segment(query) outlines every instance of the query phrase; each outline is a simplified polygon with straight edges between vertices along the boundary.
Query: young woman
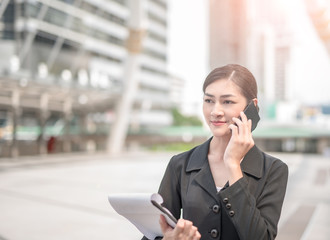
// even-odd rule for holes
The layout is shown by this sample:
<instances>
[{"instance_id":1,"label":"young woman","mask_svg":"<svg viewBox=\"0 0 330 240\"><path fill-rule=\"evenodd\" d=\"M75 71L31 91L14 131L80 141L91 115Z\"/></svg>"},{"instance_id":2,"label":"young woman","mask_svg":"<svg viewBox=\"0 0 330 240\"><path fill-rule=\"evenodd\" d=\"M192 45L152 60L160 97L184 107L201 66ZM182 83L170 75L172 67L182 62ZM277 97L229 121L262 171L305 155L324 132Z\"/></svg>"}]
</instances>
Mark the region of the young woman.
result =
<instances>
[{"instance_id":1,"label":"young woman","mask_svg":"<svg viewBox=\"0 0 330 240\"><path fill-rule=\"evenodd\" d=\"M213 136L204 143L186 152L174 156L169 163L160 186L159 192L164 200L164 206L170 210L179 221L174 229L168 225L162 216L160 220L164 240L195 239L255 240L268 239L274 239L277 234L277 227L285 194L288 176L288 167L282 161L264 153L255 146L251 131L252 122L246 116L243 111L248 104L252 102L258 109L257 86L254 76L246 68L235 64L231 64L213 70L207 77L203 86L204 97L203 110L205 120L209 126Z\"/></svg>"}]
</instances>

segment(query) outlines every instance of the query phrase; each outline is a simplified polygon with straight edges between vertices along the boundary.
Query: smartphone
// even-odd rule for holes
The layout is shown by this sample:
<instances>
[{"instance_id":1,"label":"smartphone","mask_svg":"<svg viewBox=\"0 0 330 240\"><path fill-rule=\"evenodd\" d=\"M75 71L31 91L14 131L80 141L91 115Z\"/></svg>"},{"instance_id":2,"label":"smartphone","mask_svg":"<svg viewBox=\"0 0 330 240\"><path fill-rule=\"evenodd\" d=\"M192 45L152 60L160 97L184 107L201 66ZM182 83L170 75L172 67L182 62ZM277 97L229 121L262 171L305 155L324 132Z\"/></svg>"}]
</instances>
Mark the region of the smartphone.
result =
<instances>
[{"instance_id":1,"label":"smartphone","mask_svg":"<svg viewBox=\"0 0 330 240\"><path fill-rule=\"evenodd\" d=\"M163 213L165 214L165 218L167 216L170 220L171 221L167 223L174 228L177 223L177 219L173 216L171 212L160 204L154 200L151 200L151 203ZM168 219L165 220L169 221Z\"/></svg>"},{"instance_id":2,"label":"smartphone","mask_svg":"<svg viewBox=\"0 0 330 240\"><path fill-rule=\"evenodd\" d=\"M244 112L247 117L247 119L251 119L252 123L251 130L252 132L256 127L260 119L260 117L257 109L252 100L246 107L245 106ZM239 119L241 119L240 116Z\"/></svg>"}]
</instances>

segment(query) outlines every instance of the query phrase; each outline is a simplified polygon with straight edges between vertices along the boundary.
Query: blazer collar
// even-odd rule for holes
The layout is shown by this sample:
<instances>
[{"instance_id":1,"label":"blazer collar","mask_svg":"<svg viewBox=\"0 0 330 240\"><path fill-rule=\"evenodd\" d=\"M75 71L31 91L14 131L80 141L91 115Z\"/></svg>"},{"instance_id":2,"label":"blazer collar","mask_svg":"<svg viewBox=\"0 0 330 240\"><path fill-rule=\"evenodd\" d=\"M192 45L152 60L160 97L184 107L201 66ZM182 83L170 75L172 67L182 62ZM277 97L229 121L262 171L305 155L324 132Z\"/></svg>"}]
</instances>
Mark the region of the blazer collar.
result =
<instances>
[{"instance_id":1,"label":"blazer collar","mask_svg":"<svg viewBox=\"0 0 330 240\"><path fill-rule=\"evenodd\" d=\"M248 174L258 178L261 178L263 173L264 163L264 157L262 152L258 149L256 145L254 145L245 156L241 163L241 167L242 171ZM186 172L194 171L195 170L199 170L203 167L205 162L208 158L207 159L209 148L210 142L212 139L212 137L202 144L196 147L194 151L192 153L186 168Z\"/></svg>"},{"instance_id":2,"label":"blazer collar","mask_svg":"<svg viewBox=\"0 0 330 240\"><path fill-rule=\"evenodd\" d=\"M188 172L196 170L200 170L203 166L205 162L208 158L208 155L210 142L212 138L211 138L207 140L207 141L200 145L195 148L191 155L186 168L186 172Z\"/></svg>"},{"instance_id":3,"label":"blazer collar","mask_svg":"<svg viewBox=\"0 0 330 240\"><path fill-rule=\"evenodd\" d=\"M242 161L241 163L241 167L242 171L257 178L261 178L263 174L264 164L264 156L262 152L263 151L260 151L256 145L254 145L245 156Z\"/></svg>"}]
</instances>

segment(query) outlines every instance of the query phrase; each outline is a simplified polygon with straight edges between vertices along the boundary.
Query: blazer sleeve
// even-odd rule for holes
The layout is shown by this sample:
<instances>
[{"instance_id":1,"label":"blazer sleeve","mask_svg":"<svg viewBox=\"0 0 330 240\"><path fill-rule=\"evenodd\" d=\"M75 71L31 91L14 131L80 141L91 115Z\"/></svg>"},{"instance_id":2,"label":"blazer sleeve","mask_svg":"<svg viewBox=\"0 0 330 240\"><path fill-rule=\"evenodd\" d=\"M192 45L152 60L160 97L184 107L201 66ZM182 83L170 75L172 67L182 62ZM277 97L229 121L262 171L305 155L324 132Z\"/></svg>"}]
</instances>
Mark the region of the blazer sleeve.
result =
<instances>
[{"instance_id":1,"label":"blazer sleeve","mask_svg":"<svg viewBox=\"0 0 330 240\"><path fill-rule=\"evenodd\" d=\"M164 202L163 204L173 215L176 219L180 219L182 205L181 202L181 185L180 178L182 167L180 164L180 158L174 156L170 161L167 167L160 185L158 193L163 197Z\"/></svg>"},{"instance_id":2,"label":"blazer sleeve","mask_svg":"<svg viewBox=\"0 0 330 240\"><path fill-rule=\"evenodd\" d=\"M219 192L219 199L225 207L226 211L234 225L239 235L240 239L245 240L274 240L277 234L277 226L279 219L286 190L288 175L288 168L286 164L279 160L273 163L270 170L266 174L264 181L264 185L260 195L256 198L249 190L249 176L245 175L231 186Z\"/></svg>"}]
</instances>

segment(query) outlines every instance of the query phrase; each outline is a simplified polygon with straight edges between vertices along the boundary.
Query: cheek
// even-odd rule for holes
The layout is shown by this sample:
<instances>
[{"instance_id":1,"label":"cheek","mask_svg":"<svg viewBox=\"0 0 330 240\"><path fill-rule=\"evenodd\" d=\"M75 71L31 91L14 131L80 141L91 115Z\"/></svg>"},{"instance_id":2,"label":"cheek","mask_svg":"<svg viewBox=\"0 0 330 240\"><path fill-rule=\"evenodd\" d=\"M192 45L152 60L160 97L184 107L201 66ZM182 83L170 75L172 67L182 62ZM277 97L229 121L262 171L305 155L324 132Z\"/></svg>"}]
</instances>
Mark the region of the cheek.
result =
<instances>
[{"instance_id":1,"label":"cheek","mask_svg":"<svg viewBox=\"0 0 330 240\"><path fill-rule=\"evenodd\" d=\"M237 107L230 109L228 109L227 114L227 116L231 118L234 117L238 117L240 116L240 112L243 111L244 108L238 107L237 105Z\"/></svg>"},{"instance_id":2,"label":"cheek","mask_svg":"<svg viewBox=\"0 0 330 240\"><path fill-rule=\"evenodd\" d=\"M209 116L210 116L211 111L209 107L204 104L203 105L203 114L205 118Z\"/></svg>"},{"instance_id":3,"label":"cheek","mask_svg":"<svg viewBox=\"0 0 330 240\"><path fill-rule=\"evenodd\" d=\"M240 115L240 110L236 109L231 109L227 111L227 116L234 117L236 117Z\"/></svg>"}]
</instances>

